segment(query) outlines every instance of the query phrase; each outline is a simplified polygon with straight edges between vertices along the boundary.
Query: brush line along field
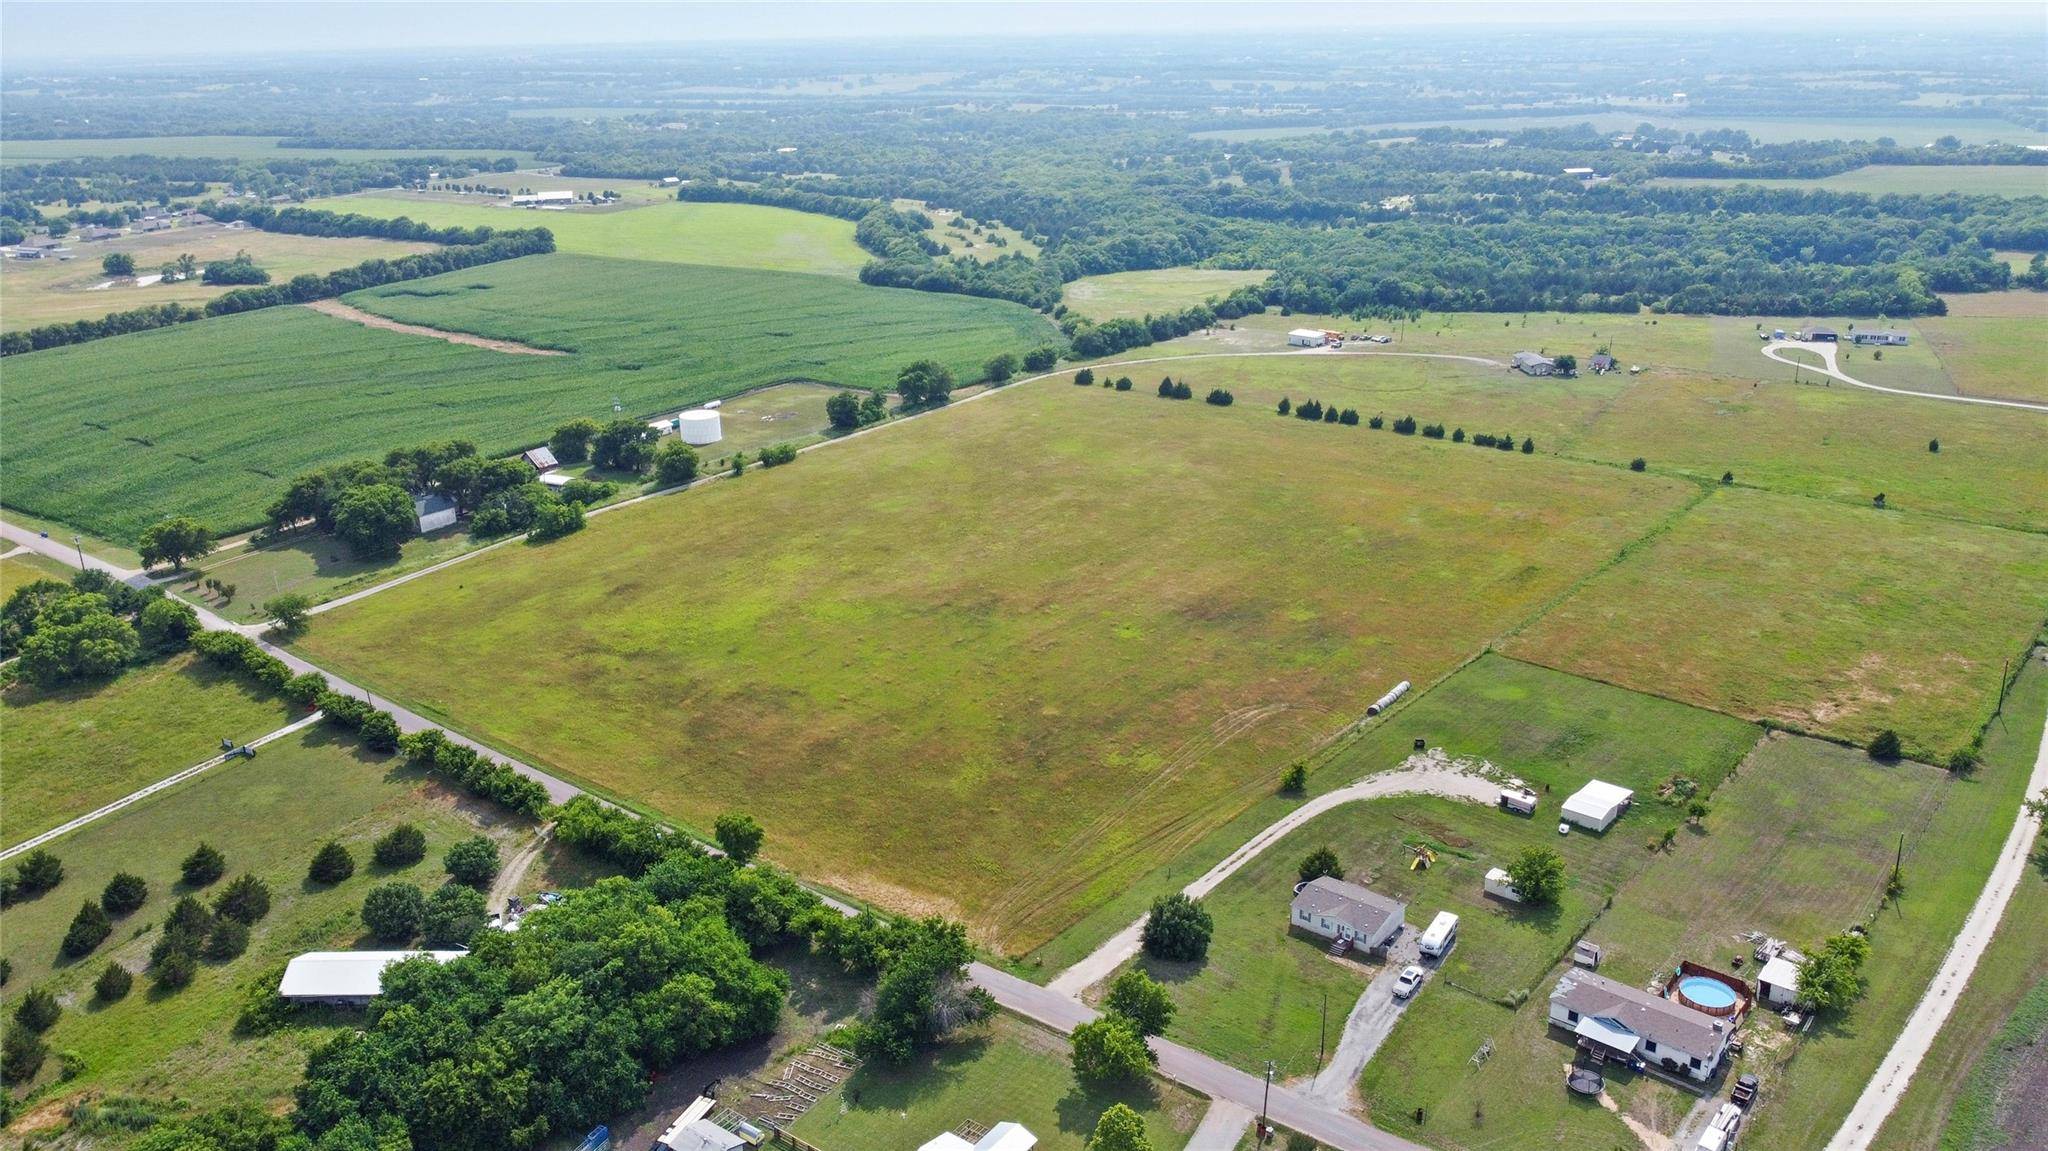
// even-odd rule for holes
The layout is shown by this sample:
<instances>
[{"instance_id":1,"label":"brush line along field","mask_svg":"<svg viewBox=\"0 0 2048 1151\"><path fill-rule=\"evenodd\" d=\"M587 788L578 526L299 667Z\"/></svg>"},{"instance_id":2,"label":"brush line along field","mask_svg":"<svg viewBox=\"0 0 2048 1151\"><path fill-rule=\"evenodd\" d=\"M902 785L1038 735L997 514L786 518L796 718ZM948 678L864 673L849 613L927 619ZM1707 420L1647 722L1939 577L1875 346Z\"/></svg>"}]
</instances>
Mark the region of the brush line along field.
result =
<instances>
[{"instance_id":1,"label":"brush line along field","mask_svg":"<svg viewBox=\"0 0 2048 1151\"><path fill-rule=\"evenodd\" d=\"M702 827L719 811L744 806L768 823L779 862L899 910L946 909L966 916L985 939L1015 953L1044 940L1271 789L1278 765L1349 724L1393 681L1429 682L1562 591L1682 504L1692 485L1610 469L1384 436L1249 412L1046 381L807 456L796 465L617 514L549 547L509 549L324 616L305 647L385 693L620 796Z\"/></svg>"},{"instance_id":2,"label":"brush line along field","mask_svg":"<svg viewBox=\"0 0 2048 1151\"><path fill-rule=\"evenodd\" d=\"M368 194L309 201L308 207L387 218L406 217L436 226L487 227L502 229L546 227L554 234L560 252L627 259L761 269L853 277L872 257L854 243L854 223L831 216L757 205L664 201L633 207L547 211L496 207L487 202L450 202L444 199ZM546 178L527 176L539 188L555 187Z\"/></svg>"},{"instance_id":3,"label":"brush line along field","mask_svg":"<svg viewBox=\"0 0 2048 1151\"><path fill-rule=\"evenodd\" d=\"M280 148L281 136L193 135L109 138L9 139L0 164L43 163L89 157L150 156L231 159L254 161L328 158L358 160L446 157L463 159L512 157L523 162L532 160L531 152L468 148Z\"/></svg>"},{"instance_id":4,"label":"brush line along field","mask_svg":"<svg viewBox=\"0 0 2048 1151\"><path fill-rule=\"evenodd\" d=\"M568 356L514 356L416 335L380 331L301 308L275 308L9 358L7 366L9 429L0 456L9 478L6 504L126 542L164 514L190 514L220 529L253 526L292 475L333 462L452 435L473 438L487 451L502 452L543 441L554 426L577 416L611 419L615 399L628 415L653 414L791 378L886 388L902 365L921 356L939 359L970 380L995 352L1028 350L1056 334L1040 315L1010 303L865 286L830 277L554 255L497 264L351 295L346 302L402 321L564 349Z\"/></svg>"}]
</instances>

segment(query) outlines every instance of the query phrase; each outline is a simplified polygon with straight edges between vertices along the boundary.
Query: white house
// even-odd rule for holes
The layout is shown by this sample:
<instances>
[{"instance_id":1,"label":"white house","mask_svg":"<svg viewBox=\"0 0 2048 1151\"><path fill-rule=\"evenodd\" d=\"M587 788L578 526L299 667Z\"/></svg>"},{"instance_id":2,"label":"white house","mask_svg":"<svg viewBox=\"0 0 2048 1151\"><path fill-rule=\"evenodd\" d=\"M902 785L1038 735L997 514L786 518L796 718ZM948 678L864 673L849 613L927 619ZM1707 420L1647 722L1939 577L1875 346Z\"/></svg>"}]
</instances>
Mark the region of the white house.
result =
<instances>
[{"instance_id":1,"label":"white house","mask_svg":"<svg viewBox=\"0 0 2048 1151\"><path fill-rule=\"evenodd\" d=\"M575 202L576 192L569 190L554 190L513 196L510 201L516 206L538 206L550 204L560 204L565 205Z\"/></svg>"},{"instance_id":2,"label":"white house","mask_svg":"<svg viewBox=\"0 0 2048 1151\"><path fill-rule=\"evenodd\" d=\"M1789 1007L1798 1003L1799 966L1796 958L1788 957L1788 953L1782 952L1768 960L1758 974L1758 992L1764 1002L1776 1007Z\"/></svg>"},{"instance_id":3,"label":"white house","mask_svg":"<svg viewBox=\"0 0 2048 1151\"><path fill-rule=\"evenodd\" d=\"M1287 337L1288 345L1294 347L1324 347L1328 341L1325 331L1312 329L1294 329L1289 332Z\"/></svg>"},{"instance_id":4,"label":"white house","mask_svg":"<svg viewBox=\"0 0 2048 1151\"><path fill-rule=\"evenodd\" d=\"M1527 375L1534 376L1548 376L1556 373L1556 362L1552 359L1533 352L1524 351L1515 353L1512 358L1512 366Z\"/></svg>"},{"instance_id":5,"label":"white house","mask_svg":"<svg viewBox=\"0 0 2048 1151\"><path fill-rule=\"evenodd\" d=\"M1860 345L1901 346L1909 345L1910 338L1907 333L1891 329L1863 330L1852 333L1851 342Z\"/></svg>"},{"instance_id":6,"label":"white house","mask_svg":"<svg viewBox=\"0 0 2048 1151\"><path fill-rule=\"evenodd\" d=\"M380 994L383 971L392 964L424 955L443 963L466 953L461 951L362 951L358 952L312 952L299 955L288 962L277 993L290 1002L347 1005L362 1005Z\"/></svg>"},{"instance_id":7,"label":"white house","mask_svg":"<svg viewBox=\"0 0 2048 1151\"><path fill-rule=\"evenodd\" d=\"M992 1127L977 1141L970 1143L958 1135L948 1132L935 1137L921 1146L918 1151L1032 1151L1038 1141L1034 1134L1016 1122L1004 1121Z\"/></svg>"},{"instance_id":8,"label":"white house","mask_svg":"<svg viewBox=\"0 0 2048 1151\"><path fill-rule=\"evenodd\" d=\"M1560 812L1565 820L1584 828L1595 831L1605 831L1632 802L1632 790L1593 779L1564 802Z\"/></svg>"},{"instance_id":9,"label":"white house","mask_svg":"<svg viewBox=\"0 0 2048 1151\"><path fill-rule=\"evenodd\" d=\"M1348 940L1352 946L1370 950L1385 946L1404 925L1405 905L1361 886L1323 875L1303 885L1291 904L1292 926L1322 938Z\"/></svg>"},{"instance_id":10,"label":"white house","mask_svg":"<svg viewBox=\"0 0 2048 1151\"><path fill-rule=\"evenodd\" d=\"M1700 1081L1709 1080L1718 1068L1735 1031L1732 1020L1713 1016L1591 971L1573 968L1560 978L1549 999L1548 1022L1613 1055L1641 1059L1664 1070Z\"/></svg>"}]
</instances>

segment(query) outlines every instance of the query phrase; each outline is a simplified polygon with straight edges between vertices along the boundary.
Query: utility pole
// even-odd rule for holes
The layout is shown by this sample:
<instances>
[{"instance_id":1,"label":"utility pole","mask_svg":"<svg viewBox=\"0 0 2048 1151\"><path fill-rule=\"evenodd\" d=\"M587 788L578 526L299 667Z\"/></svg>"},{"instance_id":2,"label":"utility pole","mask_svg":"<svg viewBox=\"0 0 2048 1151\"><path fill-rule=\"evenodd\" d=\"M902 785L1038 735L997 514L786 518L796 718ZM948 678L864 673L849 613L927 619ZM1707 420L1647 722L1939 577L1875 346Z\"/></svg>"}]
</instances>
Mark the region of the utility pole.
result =
<instances>
[{"instance_id":1,"label":"utility pole","mask_svg":"<svg viewBox=\"0 0 2048 1151\"><path fill-rule=\"evenodd\" d=\"M78 534L74 532L74 544L77 549L79 558L79 566L80 570L86 570L86 563L82 547L82 537Z\"/></svg>"},{"instance_id":2,"label":"utility pole","mask_svg":"<svg viewBox=\"0 0 2048 1151\"><path fill-rule=\"evenodd\" d=\"M1270 1088L1276 1069L1276 1063L1269 1059L1265 1065L1265 1085L1260 1116L1261 1136L1261 1143L1265 1141L1265 1132L1271 1129L1268 1114L1268 1109L1270 1098Z\"/></svg>"}]
</instances>

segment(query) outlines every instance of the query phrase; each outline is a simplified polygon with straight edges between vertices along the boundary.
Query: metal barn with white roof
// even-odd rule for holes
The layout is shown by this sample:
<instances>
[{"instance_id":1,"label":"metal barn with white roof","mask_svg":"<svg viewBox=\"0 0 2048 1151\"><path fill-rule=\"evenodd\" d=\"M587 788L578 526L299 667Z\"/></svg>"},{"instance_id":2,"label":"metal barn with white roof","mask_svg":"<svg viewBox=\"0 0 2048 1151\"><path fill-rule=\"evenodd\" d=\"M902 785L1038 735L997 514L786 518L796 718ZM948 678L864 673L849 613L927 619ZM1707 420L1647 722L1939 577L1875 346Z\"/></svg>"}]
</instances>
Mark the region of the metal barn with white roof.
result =
<instances>
[{"instance_id":1,"label":"metal barn with white roof","mask_svg":"<svg viewBox=\"0 0 2048 1151\"><path fill-rule=\"evenodd\" d=\"M1564 802L1560 812L1565 820L1584 828L1595 831L1605 831L1632 802L1633 790L1593 779Z\"/></svg>"},{"instance_id":2,"label":"metal barn with white roof","mask_svg":"<svg viewBox=\"0 0 2048 1151\"><path fill-rule=\"evenodd\" d=\"M292 1002L355 1005L364 1004L381 993L382 973L395 963L425 955L443 963L467 953L459 950L441 951L404 951L310 952L295 957L288 963L278 989L280 997Z\"/></svg>"}]
</instances>

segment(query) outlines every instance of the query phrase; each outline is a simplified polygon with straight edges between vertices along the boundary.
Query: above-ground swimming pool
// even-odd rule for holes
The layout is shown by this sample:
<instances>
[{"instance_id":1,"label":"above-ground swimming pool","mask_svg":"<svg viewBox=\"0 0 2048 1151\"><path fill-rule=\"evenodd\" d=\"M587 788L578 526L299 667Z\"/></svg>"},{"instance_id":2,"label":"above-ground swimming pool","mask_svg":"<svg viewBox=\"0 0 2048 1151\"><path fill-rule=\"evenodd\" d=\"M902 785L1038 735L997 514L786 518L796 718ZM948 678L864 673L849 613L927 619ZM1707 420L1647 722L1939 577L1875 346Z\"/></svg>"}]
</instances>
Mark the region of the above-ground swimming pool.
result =
<instances>
[{"instance_id":1,"label":"above-ground swimming pool","mask_svg":"<svg viewBox=\"0 0 2048 1151\"><path fill-rule=\"evenodd\" d=\"M1740 998L1734 989L1721 980L1706 976L1692 975L1680 979L1677 986L1678 996L1681 1001L1706 1013L1720 1015L1732 1013L1738 1006Z\"/></svg>"}]
</instances>

